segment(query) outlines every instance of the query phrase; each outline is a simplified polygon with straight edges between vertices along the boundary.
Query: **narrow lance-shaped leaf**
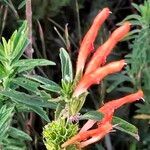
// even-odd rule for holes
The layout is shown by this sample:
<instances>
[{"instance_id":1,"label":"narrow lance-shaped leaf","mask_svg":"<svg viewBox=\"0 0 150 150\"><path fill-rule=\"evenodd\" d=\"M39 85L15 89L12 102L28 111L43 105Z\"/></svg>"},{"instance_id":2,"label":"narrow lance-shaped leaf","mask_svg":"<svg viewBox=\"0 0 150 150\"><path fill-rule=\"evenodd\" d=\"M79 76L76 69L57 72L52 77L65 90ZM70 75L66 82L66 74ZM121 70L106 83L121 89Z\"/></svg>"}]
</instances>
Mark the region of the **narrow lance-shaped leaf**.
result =
<instances>
[{"instance_id":1,"label":"narrow lance-shaped leaf","mask_svg":"<svg viewBox=\"0 0 150 150\"><path fill-rule=\"evenodd\" d=\"M0 107L0 129L12 116L12 112L14 108L15 107L11 107L7 108L6 105L3 105L1 109Z\"/></svg>"},{"instance_id":2,"label":"narrow lance-shaped leaf","mask_svg":"<svg viewBox=\"0 0 150 150\"><path fill-rule=\"evenodd\" d=\"M0 64L0 80L7 75L6 74L6 73L3 65Z\"/></svg>"},{"instance_id":3,"label":"narrow lance-shaped leaf","mask_svg":"<svg viewBox=\"0 0 150 150\"><path fill-rule=\"evenodd\" d=\"M10 136L17 139L21 138L23 140L32 141L31 137L26 133L16 128L12 127L10 127L8 131L9 135Z\"/></svg>"},{"instance_id":4,"label":"narrow lance-shaped leaf","mask_svg":"<svg viewBox=\"0 0 150 150\"><path fill-rule=\"evenodd\" d=\"M45 113L47 112L42 109L44 108L32 106L29 106L29 108L39 115L39 116L45 120L45 121L50 122L48 115Z\"/></svg>"},{"instance_id":5,"label":"narrow lance-shaped leaf","mask_svg":"<svg viewBox=\"0 0 150 150\"><path fill-rule=\"evenodd\" d=\"M63 102L59 102L56 109L55 114L55 120L60 119L58 118L62 116L60 116L62 112L62 111L65 107L65 103Z\"/></svg>"},{"instance_id":6,"label":"narrow lance-shaped leaf","mask_svg":"<svg viewBox=\"0 0 150 150\"><path fill-rule=\"evenodd\" d=\"M26 4L26 0L24 0L19 4L18 9L19 9L23 8Z\"/></svg>"},{"instance_id":7,"label":"narrow lance-shaped leaf","mask_svg":"<svg viewBox=\"0 0 150 150\"><path fill-rule=\"evenodd\" d=\"M5 55L6 56L8 56L8 45L6 40L3 36L2 39L2 41L4 49Z\"/></svg>"},{"instance_id":8,"label":"narrow lance-shaped leaf","mask_svg":"<svg viewBox=\"0 0 150 150\"><path fill-rule=\"evenodd\" d=\"M19 77L14 79L13 78L12 82L30 91L34 92L34 93L39 91L38 88L40 85L41 84L36 82L23 77Z\"/></svg>"},{"instance_id":9,"label":"narrow lance-shaped leaf","mask_svg":"<svg viewBox=\"0 0 150 150\"><path fill-rule=\"evenodd\" d=\"M6 105L3 105L0 109L0 144L2 140L6 138L5 137L8 135L6 134L10 126L11 120L13 113L12 112L14 108L12 105L12 107L8 107L8 109Z\"/></svg>"},{"instance_id":10,"label":"narrow lance-shaped leaf","mask_svg":"<svg viewBox=\"0 0 150 150\"><path fill-rule=\"evenodd\" d=\"M11 100L17 103L21 103L26 104L29 106L44 107L55 109L56 107L56 103L52 102L50 102L41 98L36 96L37 97L29 95L22 92L20 92L13 90L6 90L4 91L0 91L0 94L10 98L13 99Z\"/></svg>"},{"instance_id":11,"label":"narrow lance-shaped leaf","mask_svg":"<svg viewBox=\"0 0 150 150\"><path fill-rule=\"evenodd\" d=\"M80 111L83 106L84 102L85 104L86 97L88 93L89 92L86 92L82 94L77 98L73 97L75 98L72 98L70 109L71 113L71 115L75 115Z\"/></svg>"},{"instance_id":12,"label":"narrow lance-shaped leaf","mask_svg":"<svg viewBox=\"0 0 150 150\"><path fill-rule=\"evenodd\" d=\"M119 78L111 84L107 89L107 93L109 93L115 89L118 85L126 81L130 81L132 80L128 80L130 79L124 75L118 75L117 77Z\"/></svg>"},{"instance_id":13,"label":"narrow lance-shaped leaf","mask_svg":"<svg viewBox=\"0 0 150 150\"><path fill-rule=\"evenodd\" d=\"M113 117L113 121L112 119L114 125L116 125L115 128L132 136L136 139L139 140L138 129L133 125L122 119L118 117Z\"/></svg>"},{"instance_id":14,"label":"narrow lance-shaped leaf","mask_svg":"<svg viewBox=\"0 0 150 150\"><path fill-rule=\"evenodd\" d=\"M12 65L15 67L19 67L18 70L19 73L25 71L32 69L35 67L40 66L55 65L55 63L51 61L44 59L23 59L18 61L14 64Z\"/></svg>"},{"instance_id":15,"label":"narrow lance-shaped leaf","mask_svg":"<svg viewBox=\"0 0 150 150\"><path fill-rule=\"evenodd\" d=\"M61 48L60 51L60 56L59 54L61 61L61 65L62 77L65 81L66 79L67 81L68 77L71 82L73 79L73 72L72 65L69 54L68 54L64 48Z\"/></svg>"},{"instance_id":16,"label":"narrow lance-shaped leaf","mask_svg":"<svg viewBox=\"0 0 150 150\"><path fill-rule=\"evenodd\" d=\"M29 41L28 40L20 42L22 44L17 47L18 49L18 50L15 55L14 53L11 58L12 62L12 64L18 61L22 55L23 55L24 51L28 45L29 43Z\"/></svg>"},{"instance_id":17,"label":"narrow lance-shaped leaf","mask_svg":"<svg viewBox=\"0 0 150 150\"><path fill-rule=\"evenodd\" d=\"M93 120L98 121L102 120L103 116L103 114L97 111L90 111L86 113L80 117L80 120L90 119Z\"/></svg>"},{"instance_id":18,"label":"narrow lance-shaped leaf","mask_svg":"<svg viewBox=\"0 0 150 150\"><path fill-rule=\"evenodd\" d=\"M44 85L40 85L41 88L42 86L42 88L53 92L60 93L61 89L61 88L58 84L53 81L48 79L41 76L35 75L30 76L32 75L28 76L24 76L26 77L33 80L38 82Z\"/></svg>"},{"instance_id":19,"label":"narrow lance-shaped leaf","mask_svg":"<svg viewBox=\"0 0 150 150\"><path fill-rule=\"evenodd\" d=\"M14 33L10 39L13 44L11 45L14 46L10 48L13 49L12 54L10 57L11 57L12 63L12 64L18 61L19 59L22 55L29 42L27 38L27 23L25 20L22 25L19 29L19 30L14 32Z\"/></svg>"},{"instance_id":20,"label":"narrow lance-shaped leaf","mask_svg":"<svg viewBox=\"0 0 150 150\"><path fill-rule=\"evenodd\" d=\"M136 10L140 12L141 11L139 6L137 4L133 3L130 4L135 8L136 8Z\"/></svg>"},{"instance_id":21,"label":"narrow lance-shaped leaf","mask_svg":"<svg viewBox=\"0 0 150 150\"><path fill-rule=\"evenodd\" d=\"M142 17L141 19L141 16L133 14L134 15L130 15L123 20L124 21L131 20L129 19L134 19L140 21L141 21Z\"/></svg>"}]
</instances>

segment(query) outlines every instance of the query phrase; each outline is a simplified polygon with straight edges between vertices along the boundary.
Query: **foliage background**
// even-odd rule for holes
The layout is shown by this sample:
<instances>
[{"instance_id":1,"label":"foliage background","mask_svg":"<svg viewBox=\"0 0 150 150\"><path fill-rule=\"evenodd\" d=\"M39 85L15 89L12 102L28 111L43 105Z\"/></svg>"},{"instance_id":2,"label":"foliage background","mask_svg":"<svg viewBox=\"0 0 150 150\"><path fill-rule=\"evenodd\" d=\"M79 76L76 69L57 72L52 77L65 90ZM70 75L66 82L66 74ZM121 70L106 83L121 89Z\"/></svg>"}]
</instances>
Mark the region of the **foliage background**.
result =
<instances>
[{"instance_id":1,"label":"foliage background","mask_svg":"<svg viewBox=\"0 0 150 150\"><path fill-rule=\"evenodd\" d=\"M92 20L99 10L105 7L109 7L111 9L112 13L109 18L103 26L96 41L95 46L96 47L101 43L107 39L110 32L116 28L116 23L120 22L127 16L131 14L137 14L137 12L130 3L134 2L137 4L141 4L144 2L142 0L138 0L134 1L130 0L115 0L111 1L105 0L79 0L32 0L33 34L33 47L34 49L33 58L45 58L53 61L58 65L54 66L41 67L42 69L36 68L35 73L47 77L51 79L57 83L60 83L61 76L59 76L61 73L60 67L59 50L60 47L64 47L68 50L73 62L75 69L76 60L78 52L79 44L84 34L88 29ZM141 139L140 142L138 142L124 133L113 134L112 132L111 136L107 136L103 141L91 146L89 149L96 149L100 150L105 148L126 150L126 149L133 150L138 149L142 150L146 150L150 149L150 140L149 123L147 119L135 119L134 117L137 113L141 114L145 113L150 114L149 108L150 104L150 100L146 99L146 104L143 109L143 104L131 105L119 110L116 115L120 116L126 120L132 123L138 127ZM133 84L122 75L112 76L108 78L98 86L93 86L91 90L83 110L84 112L89 110L98 108L104 99L111 99L120 97L126 94L129 90L133 90ZM8 39L12 33L20 24L26 17L25 14L25 1L21 0L0 0L0 38L2 36ZM24 122L25 130L28 130L30 134L34 139L32 142L28 142L27 145L28 149L44 149L44 146L42 142L41 137L42 128L45 123L39 116L35 115L34 121L32 126L28 127L26 122ZM119 43L109 58L109 61L112 60L121 58L128 54L133 50L132 46L132 40ZM67 40L65 29L66 23L68 28L69 37ZM54 117L51 110L48 111L50 118ZM148 92L149 94L150 85L147 85ZM18 118L13 118L17 123ZM149 47L150 48L149 42L146 46ZM149 80L148 75L146 80L147 81ZM148 65L145 70L149 69ZM125 81L122 83L120 82Z\"/></svg>"}]
</instances>

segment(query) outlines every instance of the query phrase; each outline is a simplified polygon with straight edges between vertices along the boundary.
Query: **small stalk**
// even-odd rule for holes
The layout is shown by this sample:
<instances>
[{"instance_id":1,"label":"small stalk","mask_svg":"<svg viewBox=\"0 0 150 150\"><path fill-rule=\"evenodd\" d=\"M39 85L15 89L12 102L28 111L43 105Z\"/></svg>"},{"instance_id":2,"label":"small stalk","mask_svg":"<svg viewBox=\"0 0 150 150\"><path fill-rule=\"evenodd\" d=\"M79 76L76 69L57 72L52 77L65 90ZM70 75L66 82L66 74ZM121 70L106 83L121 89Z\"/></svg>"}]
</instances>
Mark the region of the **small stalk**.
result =
<instances>
[{"instance_id":1,"label":"small stalk","mask_svg":"<svg viewBox=\"0 0 150 150\"><path fill-rule=\"evenodd\" d=\"M28 25L28 37L30 42L25 52L28 57L28 58L32 58L33 53L32 42L32 11L31 4L31 0L26 0L26 18Z\"/></svg>"},{"instance_id":2,"label":"small stalk","mask_svg":"<svg viewBox=\"0 0 150 150\"><path fill-rule=\"evenodd\" d=\"M78 0L75 0L76 9L77 21L78 33L79 41L81 41L81 29L80 20L79 9Z\"/></svg>"}]
</instances>

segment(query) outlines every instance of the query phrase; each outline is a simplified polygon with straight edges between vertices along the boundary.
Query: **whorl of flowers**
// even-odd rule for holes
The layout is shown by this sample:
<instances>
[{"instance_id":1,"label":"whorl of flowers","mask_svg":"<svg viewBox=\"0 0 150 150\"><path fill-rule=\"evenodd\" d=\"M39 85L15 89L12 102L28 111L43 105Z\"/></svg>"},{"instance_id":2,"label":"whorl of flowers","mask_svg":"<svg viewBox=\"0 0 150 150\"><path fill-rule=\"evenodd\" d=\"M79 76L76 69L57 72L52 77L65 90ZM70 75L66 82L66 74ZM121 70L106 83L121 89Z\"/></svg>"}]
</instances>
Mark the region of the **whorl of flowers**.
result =
<instances>
[{"instance_id":1,"label":"whorl of flowers","mask_svg":"<svg viewBox=\"0 0 150 150\"><path fill-rule=\"evenodd\" d=\"M86 62L89 56L94 49L94 42L98 33L99 29L104 22L109 16L110 12L109 8L104 8L95 18L89 30L86 34L81 43L77 60L76 73L73 85L71 91L73 91L70 99L67 100L68 104L66 108L70 114L68 112L68 118L63 119L59 119L48 124L45 128L43 132L44 138L44 142L48 150L53 150L65 149L71 150L78 145L78 148L82 148L88 145L98 141L102 139L105 135L111 132L114 126L112 123L112 119L114 115L115 110L125 104L134 102L142 98L143 94L142 89L132 94L130 94L122 98L105 103L98 111L104 115L102 120L98 121L92 120L88 120L86 124L85 124L77 134L78 128L77 124L66 122L70 119L76 120L80 116L76 117L80 110L83 105L87 95L87 92L91 85L98 84L108 75L119 72L121 71L126 63L124 59L117 61L112 62L105 64L107 57L111 52L118 42L122 40L126 36L130 29L130 23L126 22L121 26L114 30L106 42L98 47L95 51L89 62ZM95 124L97 124L97 128L89 130Z\"/></svg>"},{"instance_id":2,"label":"whorl of flowers","mask_svg":"<svg viewBox=\"0 0 150 150\"><path fill-rule=\"evenodd\" d=\"M93 44L97 35L99 29L103 22L108 18L110 11L108 8L104 8L95 18L89 30L84 37L79 50L79 55L78 55L76 72L76 76L77 78L79 74L79 80L75 88L72 96L78 98L81 94L87 92L88 88L92 85L95 84L99 84L101 80L105 78L107 75L111 74L116 73L122 70L122 69L126 63L125 60L122 60L111 62L105 65L107 57L111 52L118 42L120 41L126 36L130 29L130 24L129 22L125 22L122 26L118 27L110 36L106 42L103 45L99 46L87 64L86 68L85 66L87 58L91 52L94 48ZM133 102L142 98L144 93L140 90L135 93L116 100L111 101L107 103L97 111L101 112L104 115L103 119L100 121L89 120L81 129L78 134L72 137L61 145L63 149L64 148L72 144L78 143L79 147L82 148L88 145L98 141L104 137L107 134L112 131L113 127L112 122L112 118L116 109L117 109L123 105L129 103ZM89 130L96 122L97 123L97 127L98 128Z\"/></svg>"}]
</instances>

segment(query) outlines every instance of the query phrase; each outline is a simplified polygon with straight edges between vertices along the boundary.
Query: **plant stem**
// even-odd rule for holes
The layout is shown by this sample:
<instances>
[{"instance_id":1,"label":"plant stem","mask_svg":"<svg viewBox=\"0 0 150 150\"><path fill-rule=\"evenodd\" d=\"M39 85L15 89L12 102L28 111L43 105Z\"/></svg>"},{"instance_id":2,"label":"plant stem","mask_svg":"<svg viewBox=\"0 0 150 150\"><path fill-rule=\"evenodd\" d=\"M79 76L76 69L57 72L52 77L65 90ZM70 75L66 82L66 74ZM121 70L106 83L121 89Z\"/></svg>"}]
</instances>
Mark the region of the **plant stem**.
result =
<instances>
[{"instance_id":1,"label":"plant stem","mask_svg":"<svg viewBox=\"0 0 150 150\"><path fill-rule=\"evenodd\" d=\"M75 0L76 9L77 19L78 32L79 42L81 41L81 27L80 22L79 9L78 0Z\"/></svg>"},{"instance_id":2,"label":"plant stem","mask_svg":"<svg viewBox=\"0 0 150 150\"><path fill-rule=\"evenodd\" d=\"M25 52L28 57L28 58L32 58L33 53L32 42L32 11L31 4L31 0L26 0L26 18L28 25L28 34L29 42L30 42Z\"/></svg>"},{"instance_id":3,"label":"plant stem","mask_svg":"<svg viewBox=\"0 0 150 150\"><path fill-rule=\"evenodd\" d=\"M105 138L106 149L108 150L112 150L112 146L110 136L108 135L106 135Z\"/></svg>"}]
</instances>

